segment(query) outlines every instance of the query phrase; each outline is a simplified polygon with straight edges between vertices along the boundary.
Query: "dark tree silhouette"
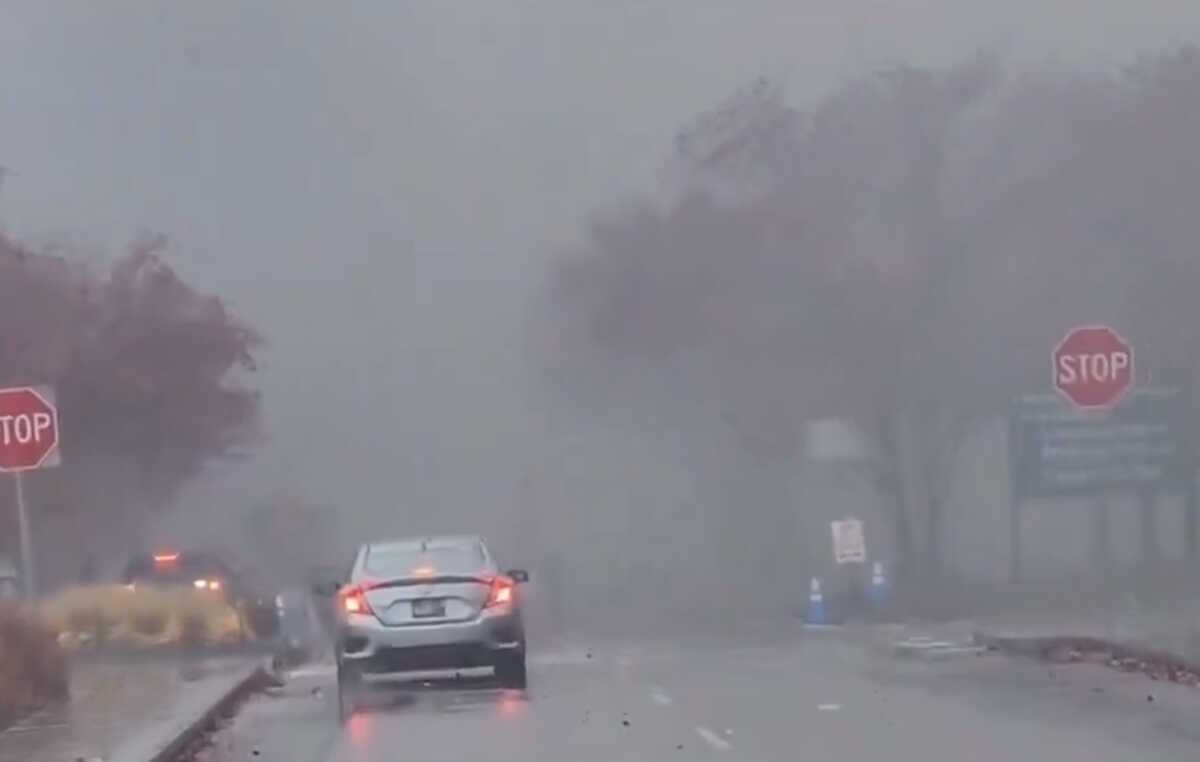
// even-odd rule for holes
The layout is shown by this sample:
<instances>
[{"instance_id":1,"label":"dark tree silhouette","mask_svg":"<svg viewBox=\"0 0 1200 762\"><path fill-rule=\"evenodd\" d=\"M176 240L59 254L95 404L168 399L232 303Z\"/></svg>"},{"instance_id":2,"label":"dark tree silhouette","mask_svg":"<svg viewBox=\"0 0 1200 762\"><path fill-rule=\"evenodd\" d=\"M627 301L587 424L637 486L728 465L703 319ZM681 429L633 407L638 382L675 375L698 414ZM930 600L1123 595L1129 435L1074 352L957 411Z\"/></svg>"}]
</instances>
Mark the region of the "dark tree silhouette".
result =
<instances>
[{"instance_id":1,"label":"dark tree silhouette","mask_svg":"<svg viewBox=\"0 0 1200 762\"><path fill-rule=\"evenodd\" d=\"M734 430L742 446L758 458L793 460L804 420L832 416L854 419L875 443L874 482L893 505L900 554L936 572L940 562L940 530L960 445L975 426L1003 412L1014 395L1049 388L1049 350L1071 324L1109 320L1137 343L1139 366L1194 398L1200 359L1200 337L1191 329L1200 285L1200 219L1193 207L1200 190L1200 156L1192 145L1200 119L1200 53L1188 48L1146 58L1124 73L1102 76L1050 70L1010 76L995 55L984 55L943 71L899 67L848 83L806 111L790 109L770 85L756 84L681 132L675 161L686 169L683 198L660 208L644 203L605 217L582 248L560 258L550 278L545 306L547 377L570 407L606 393L594 379L639 379L621 387L656 413L680 397L707 399L722 411L720 419L692 421L697 429ZM731 505L743 522L755 520L743 505Z\"/></svg>"}]
</instances>

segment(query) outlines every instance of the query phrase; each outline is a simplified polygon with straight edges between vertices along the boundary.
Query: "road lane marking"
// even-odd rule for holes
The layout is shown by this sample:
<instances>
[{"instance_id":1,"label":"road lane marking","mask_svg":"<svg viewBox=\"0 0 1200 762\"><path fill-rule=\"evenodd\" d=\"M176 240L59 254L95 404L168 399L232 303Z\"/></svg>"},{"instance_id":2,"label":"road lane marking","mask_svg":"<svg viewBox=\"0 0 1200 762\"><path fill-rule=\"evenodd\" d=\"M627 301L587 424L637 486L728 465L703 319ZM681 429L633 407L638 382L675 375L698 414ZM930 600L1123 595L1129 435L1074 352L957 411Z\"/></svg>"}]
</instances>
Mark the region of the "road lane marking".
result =
<instances>
[{"instance_id":1,"label":"road lane marking","mask_svg":"<svg viewBox=\"0 0 1200 762\"><path fill-rule=\"evenodd\" d=\"M638 655L638 651L633 647L624 647L618 654L616 660L616 671L619 678L623 681L629 681L633 680L633 665Z\"/></svg>"},{"instance_id":2,"label":"road lane marking","mask_svg":"<svg viewBox=\"0 0 1200 762\"><path fill-rule=\"evenodd\" d=\"M719 735L707 727L701 726L696 726L695 731L702 739L715 749L723 751L727 751L733 748L731 744Z\"/></svg>"},{"instance_id":3,"label":"road lane marking","mask_svg":"<svg viewBox=\"0 0 1200 762\"><path fill-rule=\"evenodd\" d=\"M938 641L927 638L911 638L907 640L898 642L894 645L899 648L907 648L920 650L955 647L955 643L947 641Z\"/></svg>"},{"instance_id":4,"label":"road lane marking","mask_svg":"<svg viewBox=\"0 0 1200 762\"><path fill-rule=\"evenodd\" d=\"M835 703L826 703L818 705L817 709L820 711L838 711L843 707L839 704Z\"/></svg>"},{"instance_id":5,"label":"road lane marking","mask_svg":"<svg viewBox=\"0 0 1200 762\"><path fill-rule=\"evenodd\" d=\"M669 696L659 688L654 688L651 692L651 697L653 701L661 706L670 706L673 702L670 696Z\"/></svg>"}]
</instances>

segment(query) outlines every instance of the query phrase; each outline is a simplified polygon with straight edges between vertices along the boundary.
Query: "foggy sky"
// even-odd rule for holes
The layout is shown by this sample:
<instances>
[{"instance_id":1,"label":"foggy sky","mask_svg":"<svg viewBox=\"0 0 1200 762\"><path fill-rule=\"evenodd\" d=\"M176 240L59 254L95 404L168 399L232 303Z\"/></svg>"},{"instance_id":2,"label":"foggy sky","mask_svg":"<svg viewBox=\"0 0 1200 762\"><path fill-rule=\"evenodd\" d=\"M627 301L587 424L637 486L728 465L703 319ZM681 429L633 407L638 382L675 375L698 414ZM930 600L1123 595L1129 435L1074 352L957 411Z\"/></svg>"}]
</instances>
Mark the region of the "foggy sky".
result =
<instances>
[{"instance_id":1,"label":"foggy sky","mask_svg":"<svg viewBox=\"0 0 1200 762\"><path fill-rule=\"evenodd\" d=\"M1200 40L1200 3L1063 0L838 2L834 0L651 1L353 2L193 3L0 0L0 163L13 171L0 192L0 219L6 230L29 242L69 241L101 264L147 227L171 236L171 262L198 287L221 294L270 340L258 382L264 390L267 441L252 463L221 471L188 491L183 507L231 510L280 489L373 517L427 515L447 507L510 501L517 475L548 457L522 347L522 312L553 251L582 234L587 216L636 194L654 194L674 129L759 73L782 77L795 100L806 100L869 64L891 60L944 65L988 43L1006 43L1019 60L1055 57L1107 67L1140 49Z\"/></svg>"}]
</instances>

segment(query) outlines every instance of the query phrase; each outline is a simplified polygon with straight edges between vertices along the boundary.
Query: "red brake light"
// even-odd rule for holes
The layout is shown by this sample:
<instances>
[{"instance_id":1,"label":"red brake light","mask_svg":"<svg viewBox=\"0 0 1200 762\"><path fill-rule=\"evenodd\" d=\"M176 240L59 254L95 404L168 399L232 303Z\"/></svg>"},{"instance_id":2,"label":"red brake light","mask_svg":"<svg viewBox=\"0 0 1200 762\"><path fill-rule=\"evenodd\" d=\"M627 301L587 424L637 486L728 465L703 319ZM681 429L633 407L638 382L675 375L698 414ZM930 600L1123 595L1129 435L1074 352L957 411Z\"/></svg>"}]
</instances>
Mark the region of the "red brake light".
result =
<instances>
[{"instance_id":1,"label":"red brake light","mask_svg":"<svg viewBox=\"0 0 1200 762\"><path fill-rule=\"evenodd\" d=\"M366 614L373 613L365 597L365 591L360 587L353 587L345 590L341 593L342 603L342 607L345 613L350 614Z\"/></svg>"},{"instance_id":2,"label":"red brake light","mask_svg":"<svg viewBox=\"0 0 1200 762\"><path fill-rule=\"evenodd\" d=\"M512 603L514 587L513 583L509 580L504 578L495 578L492 582L488 599L484 607L489 607L508 604Z\"/></svg>"},{"instance_id":3,"label":"red brake light","mask_svg":"<svg viewBox=\"0 0 1200 762\"><path fill-rule=\"evenodd\" d=\"M179 556L179 553L170 553L168 554L154 554L153 559L156 564L165 564L172 563L178 560Z\"/></svg>"}]
</instances>

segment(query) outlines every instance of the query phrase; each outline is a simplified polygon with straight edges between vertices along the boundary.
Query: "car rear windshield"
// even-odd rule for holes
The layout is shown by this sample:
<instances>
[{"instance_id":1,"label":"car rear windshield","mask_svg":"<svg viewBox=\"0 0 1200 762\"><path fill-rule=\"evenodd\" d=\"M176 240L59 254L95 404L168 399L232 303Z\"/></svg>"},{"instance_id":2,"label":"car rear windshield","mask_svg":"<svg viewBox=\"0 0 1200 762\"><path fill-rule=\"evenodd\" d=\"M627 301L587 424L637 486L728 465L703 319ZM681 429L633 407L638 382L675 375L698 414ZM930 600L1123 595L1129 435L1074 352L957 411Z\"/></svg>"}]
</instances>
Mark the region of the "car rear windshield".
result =
<instances>
[{"instance_id":1,"label":"car rear windshield","mask_svg":"<svg viewBox=\"0 0 1200 762\"><path fill-rule=\"evenodd\" d=\"M423 575L439 576L446 575L471 575L479 573L484 566L485 558L479 545L450 545L436 546L431 545L422 550L420 546L384 547L369 549L364 564L364 572L373 577L399 578Z\"/></svg>"}]
</instances>

